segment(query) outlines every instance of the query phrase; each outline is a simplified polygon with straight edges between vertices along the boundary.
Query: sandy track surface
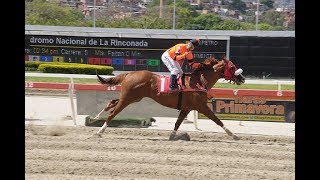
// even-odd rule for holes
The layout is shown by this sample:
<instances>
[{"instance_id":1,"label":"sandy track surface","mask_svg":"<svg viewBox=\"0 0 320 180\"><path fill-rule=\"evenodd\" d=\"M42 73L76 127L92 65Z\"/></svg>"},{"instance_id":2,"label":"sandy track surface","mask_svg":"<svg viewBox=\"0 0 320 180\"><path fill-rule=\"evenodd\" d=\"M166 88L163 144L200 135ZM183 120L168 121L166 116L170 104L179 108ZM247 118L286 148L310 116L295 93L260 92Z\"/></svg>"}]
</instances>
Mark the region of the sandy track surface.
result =
<instances>
[{"instance_id":1,"label":"sandy track surface","mask_svg":"<svg viewBox=\"0 0 320 180\"><path fill-rule=\"evenodd\" d=\"M231 139L224 133L213 133L187 132L191 136L191 141L168 141L170 131L164 131L145 129L123 128L108 128L101 138L95 137L88 138L99 129L92 127L72 127L27 125L25 131L25 160L26 164L25 173L26 179L141 179L189 179L242 180L272 179L291 180L295 179L295 137L273 136L263 136L241 135L241 140L236 141Z\"/></svg>"}]
</instances>

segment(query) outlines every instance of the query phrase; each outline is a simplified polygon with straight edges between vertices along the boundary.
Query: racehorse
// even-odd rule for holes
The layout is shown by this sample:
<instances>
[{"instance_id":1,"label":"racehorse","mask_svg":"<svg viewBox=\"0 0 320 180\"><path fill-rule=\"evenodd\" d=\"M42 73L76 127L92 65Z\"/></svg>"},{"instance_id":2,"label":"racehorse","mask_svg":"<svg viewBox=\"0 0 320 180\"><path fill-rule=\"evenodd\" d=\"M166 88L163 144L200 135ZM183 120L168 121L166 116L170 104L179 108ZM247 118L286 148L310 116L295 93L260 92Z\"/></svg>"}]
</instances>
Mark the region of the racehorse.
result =
<instances>
[{"instance_id":1,"label":"racehorse","mask_svg":"<svg viewBox=\"0 0 320 180\"><path fill-rule=\"evenodd\" d=\"M223 128L227 134L235 139L240 139L230 131L212 111L207 105L208 97L207 91L212 88L217 81L221 78L224 78L229 81L239 85L245 82L245 77L241 74L242 70L237 68L231 61L226 62L224 61L219 61L214 58L208 58L202 62L198 68L193 70L193 72L182 76L181 79L183 83L180 87L184 89L178 92L168 93L159 93L159 87L160 75L151 72L146 70L138 71L134 71L127 73L123 73L111 78L103 78L97 74L97 77L100 83L108 86L112 86L121 84L121 90L119 99L111 100L104 109L100 112L98 116L104 111L112 109L104 124L98 131L96 135L102 136L101 135L114 117L130 104L135 102L139 102L142 98L147 97L151 98L161 105L171 108L179 109L180 112L176 121L174 129L170 135L169 140L174 140L178 129L182 122L191 110L196 110L215 122L215 123Z\"/></svg>"}]
</instances>

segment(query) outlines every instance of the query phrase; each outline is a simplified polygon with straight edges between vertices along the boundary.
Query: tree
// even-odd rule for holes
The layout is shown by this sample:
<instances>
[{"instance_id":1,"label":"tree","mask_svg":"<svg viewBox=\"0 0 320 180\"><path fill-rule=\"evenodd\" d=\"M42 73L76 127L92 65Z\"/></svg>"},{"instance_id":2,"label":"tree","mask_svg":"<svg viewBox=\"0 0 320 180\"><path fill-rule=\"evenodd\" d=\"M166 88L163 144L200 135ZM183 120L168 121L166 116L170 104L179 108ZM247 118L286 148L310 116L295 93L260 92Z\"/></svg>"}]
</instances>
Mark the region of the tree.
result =
<instances>
[{"instance_id":1,"label":"tree","mask_svg":"<svg viewBox=\"0 0 320 180\"><path fill-rule=\"evenodd\" d=\"M244 22L240 22L240 29L238 30L255 30L255 24L251 23Z\"/></svg>"},{"instance_id":2,"label":"tree","mask_svg":"<svg viewBox=\"0 0 320 180\"><path fill-rule=\"evenodd\" d=\"M177 12L176 19L176 29L186 29L186 28L190 22L190 19L192 19L192 12L187 8L179 8Z\"/></svg>"},{"instance_id":3,"label":"tree","mask_svg":"<svg viewBox=\"0 0 320 180\"><path fill-rule=\"evenodd\" d=\"M219 30L240 30L241 26L239 21L234 19L227 19L225 20L220 23L216 25L214 25L212 29Z\"/></svg>"},{"instance_id":4,"label":"tree","mask_svg":"<svg viewBox=\"0 0 320 180\"><path fill-rule=\"evenodd\" d=\"M184 0L176 0L176 8L178 7L191 8L190 4L189 4ZM159 6L160 4L160 0L154 0L148 4L148 7L152 7ZM173 0L163 0L163 6L173 6L174 2Z\"/></svg>"},{"instance_id":5,"label":"tree","mask_svg":"<svg viewBox=\"0 0 320 180\"><path fill-rule=\"evenodd\" d=\"M242 13L245 13L246 8L246 4L241 0L232 0L232 3L231 3L229 8L233 10L238 10Z\"/></svg>"},{"instance_id":6,"label":"tree","mask_svg":"<svg viewBox=\"0 0 320 180\"><path fill-rule=\"evenodd\" d=\"M145 29L168 29L172 28L172 25L167 23L167 21L163 19L158 17L156 18L150 18L146 16L142 17L144 18L139 18L139 21L137 23L139 24L138 28Z\"/></svg>"},{"instance_id":7,"label":"tree","mask_svg":"<svg viewBox=\"0 0 320 180\"><path fill-rule=\"evenodd\" d=\"M175 29L185 29L188 25L191 18L198 15L198 13L197 12L193 10L191 6L183 0L176 0L176 8L175 6L176 11L175 20L176 24L175 25ZM173 11L174 5L173 0L169 1L164 0L163 2L164 2L162 9L162 13L164 16L163 15L161 19L163 19L162 23L166 24L165 25L160 27L168 27L172 28L173 22ZM155 0L148 4L148 7L145 12L145 16L149 17L158 18L160 9L159 5L160 1L159 0ZM154 27L157 29L159 28Z\"/></svg>"},{"instance_id":8,"label":"tree","mask_svg":"<svg viewBox=\"0 0 320 180\"><path fill-rule=\"evenodd\" d=\"M272 9L273 8L274 0L260 0L260 3L265 5L269 8Z\"/></svg>"},{"instance_id":9,"label":"tree","mask_svg":"<svg viewBox=\"0 0 320 180\"><path fill-rule=\"evenodd\" d=\"M173 22L173 0L164 0L163 13L163 17L159 19L159 0L153 0L144 11L141 16L119 18L113 16L127 13L127 9L117 3L110 5L105 10L99 9L96 13L96 27L117 28L131 28L154 29L171 29ZM85 17L79 10L60 4L60 0L25 0L25 24L70 26L93 27L93 22L92 17ZM199 15L199 13L191 6L183 0L176 0L176 29L184 29L209 30L213 29L222 30L255 30L255 24L241 22L235 19L222 20L220 16L212 13ZM294 29L294 20L287 29L283 25L285 15L283 13L275 12L274 10L270 10L259 17L260 19L259 30L277 30ZM231 5L234 9L245 10L245 4L240 0L233 0Z\"/></svg>"},{"instance_id":10,"label":"tree","mask_svg":"<svg viewBox=\"0 0 320 180\"><path fill-rule=\"evenodd\" d=\"M272 26L268 24L262 23L260 24L258 24L258 29L262 31L270 31L274 30Z\"/></svg>"},{"instance_id":11,"label":"tree","mask_svg":"<svg viewBox=\"0 0 320 180\"><path fill-rule=\"evenodd\" d=\"M284 13L275 11L273 10L269 10L262 14L259 18L260 22L263 23L269 24L273 26L282 26L285 20L285 16Z\"/></svg>"},{"instance_id":12,"label":"tree","mask_svg":"<svg viewBox=\"0 0 320 180\"><path fill-rule=\"evenodd\" d=\"M197 17L193 18L189 24L188 24L186 28L189 29L205 30L209 30L213 28L212 27L218 24L222 21L220 17L220 16L213 14L202 14Z\"/></svg>"},{"instance_id":13,"label":"tree","mask_svg":"<svg viewBox=\"0 0 320 180\"><path fill-rule=\"evenodd\" d=\"M59 1L53 0L49 1L39 0L35 0L31 1L25 1L26 6L25 7L25 24L46 25L51 25L56 26L54 25L69 26L86 26L88 25L88 21L86 21L84 16L81 11L62 5L59 4Z\"/></svg>"},{"instance_id":14,"label":"tree","mask_svg":"<svg viewBox=\"0 0 320 180\"><path fill-rule=\"evenodd\" d=\"M160 27L170 27L167 29L171 29L172 27L172 9L168 6L164 6L162 10L164 16L161 18L159 18L159 6L153 6L155 7L150 7L146 9L144 15L140 17L139 17L137 21L138 21L141 23L151 21L152 18L154 20L152 21L158 20L159 23L161 23L159 27L160 30ZM154 27L154 29L159 29L155 27ZM153 24L156 23L155 21Z\"/></svg>"}]
</instances>

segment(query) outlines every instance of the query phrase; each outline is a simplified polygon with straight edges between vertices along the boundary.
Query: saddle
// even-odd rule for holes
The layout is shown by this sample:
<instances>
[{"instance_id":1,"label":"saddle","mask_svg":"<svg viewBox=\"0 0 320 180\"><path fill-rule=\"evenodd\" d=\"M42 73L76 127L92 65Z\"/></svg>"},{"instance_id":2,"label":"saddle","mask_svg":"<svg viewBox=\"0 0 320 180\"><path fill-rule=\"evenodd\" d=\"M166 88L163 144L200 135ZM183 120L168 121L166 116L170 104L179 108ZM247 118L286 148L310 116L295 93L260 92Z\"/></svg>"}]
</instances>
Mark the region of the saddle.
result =
<instances>
[{"instance_id":1,"label":"saddle","mask_svg":"<svg viewBox=\"0 0 320 180\"><path fill-rule=\"evenodd\" d=\"M190 76L193 74L191 73L183 73L183 75L182 76L178 78L177 82L179 87L179 90L177 91L171 91L169 90L170 80L170 76L162 75L160 76L160 80L158 83L158 93L161 94L176 94L180 92L199 92L197 91L207 92L208 90L204 87L199 84L197 84L197 88L194 88L186 87L185 80L186 82L186 76ZM201 84L203 84L202 82Z\"/></svg>"}]
</instances>

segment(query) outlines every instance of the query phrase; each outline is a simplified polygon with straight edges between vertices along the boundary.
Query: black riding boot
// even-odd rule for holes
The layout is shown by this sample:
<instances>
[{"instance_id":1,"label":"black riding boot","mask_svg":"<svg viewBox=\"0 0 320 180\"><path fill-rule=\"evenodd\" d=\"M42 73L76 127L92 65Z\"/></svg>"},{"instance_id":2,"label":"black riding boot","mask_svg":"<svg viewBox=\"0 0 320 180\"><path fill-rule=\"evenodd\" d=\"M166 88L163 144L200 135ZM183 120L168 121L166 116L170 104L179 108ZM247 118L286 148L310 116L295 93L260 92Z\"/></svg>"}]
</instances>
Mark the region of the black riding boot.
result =
<instances>
[{"instance_id":1,"label":"black riding boot","mask_svg":"<svg viewBox=\"0 0 320 180\"><path fill-rule=\"evenodd\" d=\"M175 91L179 90L177 82L177 75L171 75L170 78L170 83L169 90L171 91Z\"/></svg>"}]
</instances>

